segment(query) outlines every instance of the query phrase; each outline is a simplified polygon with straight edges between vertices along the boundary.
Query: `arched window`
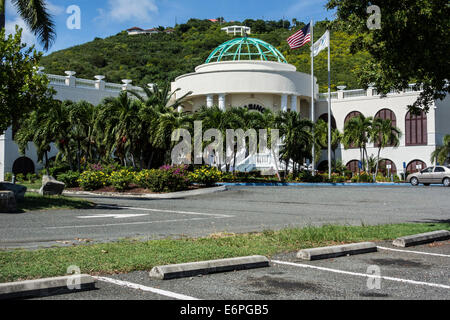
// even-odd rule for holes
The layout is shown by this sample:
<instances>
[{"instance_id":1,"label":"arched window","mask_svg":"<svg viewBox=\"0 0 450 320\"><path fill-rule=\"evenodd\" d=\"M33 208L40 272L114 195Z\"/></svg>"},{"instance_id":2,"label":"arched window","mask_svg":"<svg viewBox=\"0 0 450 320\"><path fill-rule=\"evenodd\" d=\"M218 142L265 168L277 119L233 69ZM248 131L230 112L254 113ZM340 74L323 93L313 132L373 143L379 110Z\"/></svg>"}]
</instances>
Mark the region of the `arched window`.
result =
<instances>
[{"instance_id":1,"label":"arched window","mask_svg":"<svg viewBox=\"0 0 450 320\"><path fill-rule=\"evenodd\" d=\"M411 146L426 145L428 144L427 135L428 135L427 128L427 117L426 113L422 111L420 115L417 116L412 114L409 112L407 113L405 121L405 130L406 146Z\"/></svg>"},{"instance_id":2,"label":"arched window","mask_svg":"<svg viewBox=\"0 0 450 320\"><path fill-rule=\"evenodd\" d=\"M320 172L328 172L328 162L329 161L325 160L321 162L318 166L317 170Z\"/></svg>"},{"instance_id":3,"label":"arched window","mask_svg":"<svg viewBox=\"0 0 450 320\"><path fill-rule=\"evenodd\" d=\"M379 172L386 176L388 173L391 174L397 174L397 170L396 166L394 162L388 159L384 159L379 161Z\"/></svg>"},{"instance_id":4,"label":"arched window","mask_svg":"<svg viewBox=\"0 0 450 320\"><path fill-rule=\"evenodd\" d=\"M375 119L379 118L380 119L387 120L391 120L392 126L395 127L397 126L397 122L395 113L392 110L388 109L382 109L375 115ZM379 143L375 143L375 147L379 147Z\"/></svg>"},{"instance_id":5,"label":"arched window","mask_svg":"<svg viewBox=\"0 0 450 320\"><path fill-rule=\"evenodd\" d=\"M336 121L333 115L331 117L331 125L332 129L337 129ZM326 113L324 114L323 114L318 118L320 119L327 123L328 125L328 114Z\"/></svg>"},{"instance_id":6,"label":"arched window","mask_svg":"<svg viewBox=\"0 0 450 320\"><path fill-rule=\"evenodd\" d=\"M362 115L362 113L357 111L354 111L350 113L346 116L344 124L347 124L352 118L357 117L361 115Z\"/></svg>"},{"instance_id":7,"label":"arched window","mask_svg":"<svg viewBox=\"0 0 450 320\"><path fill-rule=\"evenodd\" d=\"M349 162L348 162L346 166L348 170L354 173L358 173L360 171L359 166L359 160L353 160Z\"/></svg>"},{"instance_id":8,"label":"arched window","mask_svg":"<svg viewBox=\"0 0 450 320\"><path fill-rule=\"evenodd\" d=\"M12 170L14 175L16 175L21 174L26 175L29 173L35 173L35 167L34 163L30 158L24 157L20 157L14 161Z\"/></svg>"},{"instance_id":9,"label":"arched window","mask_svg":"<svg viewBox=\"0 0 450 320\"><path fill-rule=\"evenodd\" d=\"M426 169L427 166L426 163L420 160L412 160L408 165L406 170L408 174L415 173L420 171L424 169Z\"/></svg>"},{"instance_id":10,"label":"arched window","mask_svg":"<svg viewBox=\"0 0 450 320\"><path fill-rule=\"evenodd\" d=\"M352 111L354 112L349 113L345 119L344 126L345 127L350 120L361 115L362 115L362 113L357 111ZM351 144L349 147L349 149L357 149L358 147Z\"/></svg>"}]
</instances>

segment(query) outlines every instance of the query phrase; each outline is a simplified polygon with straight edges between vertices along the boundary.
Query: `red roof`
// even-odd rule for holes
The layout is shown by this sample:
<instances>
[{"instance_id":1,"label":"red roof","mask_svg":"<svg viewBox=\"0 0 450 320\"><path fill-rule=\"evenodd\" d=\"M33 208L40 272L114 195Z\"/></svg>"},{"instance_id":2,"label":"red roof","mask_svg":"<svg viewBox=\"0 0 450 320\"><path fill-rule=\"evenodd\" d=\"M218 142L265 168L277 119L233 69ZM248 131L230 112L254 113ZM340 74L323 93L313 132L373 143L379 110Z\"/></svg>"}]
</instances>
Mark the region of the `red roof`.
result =
<instances>
[{"instance_id":1,"label":"red roof","mask_svg":"<svg viewBox=\"0 0 450 320\"><path fill-rule=\"evenodd\" d=\"M129 29L126 31L130 31L137 30L142 31L144 30L138 27L134 27Z\"/></svg>"}]
</instances>

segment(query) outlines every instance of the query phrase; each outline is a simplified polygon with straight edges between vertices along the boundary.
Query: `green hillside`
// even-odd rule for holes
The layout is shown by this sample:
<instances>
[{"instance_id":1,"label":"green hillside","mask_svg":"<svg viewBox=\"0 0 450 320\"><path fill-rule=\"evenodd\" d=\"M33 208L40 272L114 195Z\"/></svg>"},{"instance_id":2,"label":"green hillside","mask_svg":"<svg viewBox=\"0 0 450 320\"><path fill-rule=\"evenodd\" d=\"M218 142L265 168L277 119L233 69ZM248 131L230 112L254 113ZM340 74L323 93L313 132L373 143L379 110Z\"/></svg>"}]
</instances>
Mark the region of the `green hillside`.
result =
<instances>
[{"instance_id":1,"label":"green hillside","mask_svg":"<svg viewBox=\"0 0 450 320\"><path fill-rule=\"evenodd\" d=\"M91 42L56 52L42 58L42 64L48 73L55 74L63 74L67 70L73 70L77 72L77 77L92 79L96 75L105 75L108 82L118 82L122 79L134 79L134 85L172 81L178 76L187 73L193 72L195 67L203 63L215 47L232 38L220 29L225 26L210 21L191 19L188 23L175 26L175 32L171 34L163 33L152 35L146 35L128 36L125 31L113 36L103 39L97 38ZM295 32L290 30L291 24L287 21L277 21L247 20L241 23L252 28L252 36L268 42L277 47L285 56L288 62L295 65L300 72L310 73L310 64L309 45L299 50L292 51L285 40ZM344 84L350 88L359 88L354 71L361 67L367 55L363 54L351 55L349 51L351 41L354 36L338 30L332 30L332 81L333 87ZM327 52L322 52L315 60L315 72L322 92L327 90ZM316 40L324 33L329 22L324 21L316 24L315 35ZM296 31L305 24L296 22ZM240 24L238 21L231 24Z\"/></svg>"}]
</instances>

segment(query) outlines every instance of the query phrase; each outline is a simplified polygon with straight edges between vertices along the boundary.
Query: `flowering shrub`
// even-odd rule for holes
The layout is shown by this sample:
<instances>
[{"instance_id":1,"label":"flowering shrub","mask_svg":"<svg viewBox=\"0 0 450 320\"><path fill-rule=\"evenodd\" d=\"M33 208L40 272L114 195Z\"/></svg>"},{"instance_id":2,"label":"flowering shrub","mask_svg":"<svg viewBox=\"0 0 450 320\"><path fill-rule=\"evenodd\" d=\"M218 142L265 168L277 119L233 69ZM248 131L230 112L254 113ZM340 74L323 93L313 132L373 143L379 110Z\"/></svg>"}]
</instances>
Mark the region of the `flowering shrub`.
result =
<instances>
[{"instance_id":1,"label":"flowering shrub","mask_svg":"<svg viewBox=\"0 0 450 320\"><path fill-rule=\"evenodd\" d=\"M156 169L150 170L144 170L140 172L135 174L135 181L140 187L149 189L153 192L174 192L181 191L185 190L189 188L190 183L188 175L187 168L183 166L179 167L168 166L164 166L157 170Z\"/></svg>"},{"instance_id":2,"label":"flowering shrub","mask_svg":"<svg viewBox=\"0 0 450 320\"><path fill-rule=\"evenodd\" d=\"M123 169L119 171L114 171L109 175L108 180L110 185L111 185L117 190L121 192L126 190L129 189L130 184L134 181L134 174L130 171L127 169Z\"/></svg>"},{"instance_id":3,"label":"flowering shrub","mask_svg":"<svg viewBox=\"0 0 450 320\"><path fill-rule=\"evenodd\" d=\"M190 180L193 182L198 183L202 185L209 186L214 186L217 182L221 181L223 177L223 173L221 171L214 167L202 167L202 168L194 170L194 172L190 173Z\"/></svg>"},{"instance_id":4,"label":"flowering shrub","mask_svg":"<svg viewBox=\"0 0 450 320\"><path fill-rule=\"evenodd\" d=\"M83 190L90 191L97 190L107 185L108 185L108 175L101 171L84 171L80 176L78 180L78 182L80 186Z\"/></svg>"},{"instance_id":5,"label":"flowering shrub","mask_svg":"<svg viewBox=\"0 0 450 320\"><path fill-rule=\"evenodd\" d=\"M66 187L70 188L74 188L79 186L79 184L78 180L80 177L80 173L79 173L75 171L68 171L65 173L60 174L57 176L57 180L65 183Z\"/></svg>"}]
</instances>

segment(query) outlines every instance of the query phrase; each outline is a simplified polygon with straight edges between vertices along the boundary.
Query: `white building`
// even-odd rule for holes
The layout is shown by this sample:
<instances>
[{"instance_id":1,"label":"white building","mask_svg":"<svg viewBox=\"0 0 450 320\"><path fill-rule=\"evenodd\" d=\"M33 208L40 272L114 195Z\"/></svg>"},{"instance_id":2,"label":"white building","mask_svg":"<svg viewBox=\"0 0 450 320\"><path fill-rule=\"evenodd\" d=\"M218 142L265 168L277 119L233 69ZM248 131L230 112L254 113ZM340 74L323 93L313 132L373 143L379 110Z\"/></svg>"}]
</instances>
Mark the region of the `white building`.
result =
<instances>
[{"instance_id":1,"label":"white building","mask_svg":"<svg viewBox=\"0 0 450 320\"><path fill-rule=\"evenodd\" d=\"M76 78L74 71L67 71L65 76L47 75L50 81L50 85L57 91L55 98L62 101L69 100L76 102L84 100L96 105L100 103L105 97L117 97L122 90L132 89L136 91L141 91L142 89L131 85L132 80L122 80L123 84L118 84L108 83L104 81L105 76L95 76L96 80L89 80ZM4 174L18 170L22 170L36 172L44 166L37 161L37 154L34 145L30 143L25 155L20 154L18 147L13 140L13 133L10 127L4 134L0 136L0 181L4 181ZM57 154L57 149L54 146L48 156L51 158Z\"/></svg>"},{"instance_id":2,"label":"white building","mask_svg":"<svg viewBox=\"0 0 450 320\"><path fill-rule=\"evenodd\" d=\"M289 64L278 50L266 42L256 39L245 37L228 41L214 50L203 65L198 66L194 73L183 75L177 78L172 84L173 91L179 88L175 97L181 97L190 91L194 92L185 101L182 108L186 112L195 112L203 106L211 107L217 105L223 110L233 107L244 107L258 111L268 109L275 112L293 110L301 113L305 118L311 118L311 78L309 74L297 72L295 66ZM367 90L343 90L332 93L332 124L342 132L347 120L360 113L367 117L378 117L390 119L402 132L401 142L399 148L385 148L380 156L385 160L383 164L390 166L393 173L403 173L405 164L408 172L414 172L429 165L431 156L437 145L441 145L444 135L450 134L450 98L436 101L428 114L423 114L418 117L412 116L406 108L417 99L420 93L411 88L404 92L388 94L387 98L381 98L374 87ZM66 76L48 75L51 85L57 92L56 99L77 101L85 100L95 105L100 103L105 97L118 96L121 91L131 88L141 90L131 86L131 80L122 80L123 84L106 83L103 76L96 76L96 80L77 79L74 72L66 72ZM11 128L0 139L0 181L4 179L4 173L13 171L15 167L29 168L35 171L43 166L38 164L35 150L31 143L24 157L19 154L17 145L13 142ZM260 154L246 159L237 167L242 170L263 169L273 168L272 157L267 154ZM341 159L352 171L358 171L359 149L346 150L341 146L336 153L337 159ZM315 121L321 118L328 121L326 95L315 95ZM326 154L325 150L319 164L319 168L327 169ZM368 150L369 155L377 156L377 148L370 144ZM51 156L57 153L53 148ZM315 82L316 92L319 88Z\"/></svg>"},{"instance_id":3,"label":"white building","mask_svg":"<svg viewBox=\"0 0 450 320\"><path fill-rule=\"evenodd\" d=\"M234 25L236 26L230 26L222 28L221 30L226 32L227 34L235 36L238 35L244 36L246 35L250 35L251 33L251 28L249 27L244 26L240 26Z\"/></svg>"},{"instance_id":4,"label":"white building","mask_svg":"<svg viewBox=\"0 0 450 320\"><path fill-rule=\"evenodd\" d=\"M211 107L216 105L223 110L232 107L244 107L255 110L269 109L275 112L293 110L301 113L304 117L311 118L311 75L297 72L295 66L288 64L282 54L271 45L258 39L244 37L228 41L214 50L203 65L198 66L195 72L178 77L172 85L173 90L180 88L176 95L180 97L190 91L194 92L183 105L186 112L194 112L203 106ZM382 99L375 89L342 91L332 93L332 124L343 133L346 121L360 113L367 117L377 117L390 119L402 132L401 142L398 148L384 148L380 156L384 159L382 166L390 168L391 173L414 172L431 164L431 154L437 146L442 144L443 136L450 133L450 98L436 101L428 114L423 113L420 117L412 116L407 109L418 97L421 92L414 91L412 87L404 92L389 94ZM336 152L337 156L352 171L357 172L360 158L359 149L345 150L342 145ZM268 155L258 155L250 159L246 159L241 167L246 170L261 169L273 166ZM326 95L316 95L314 122L321 118L328 121ZM326 171L328 166L325 150L318 168ZM369 144L368 153L376 157L378 150L375 146ZM315 92L319 92L316 81L316 88Z\"/></svg>"}]
</instances>

